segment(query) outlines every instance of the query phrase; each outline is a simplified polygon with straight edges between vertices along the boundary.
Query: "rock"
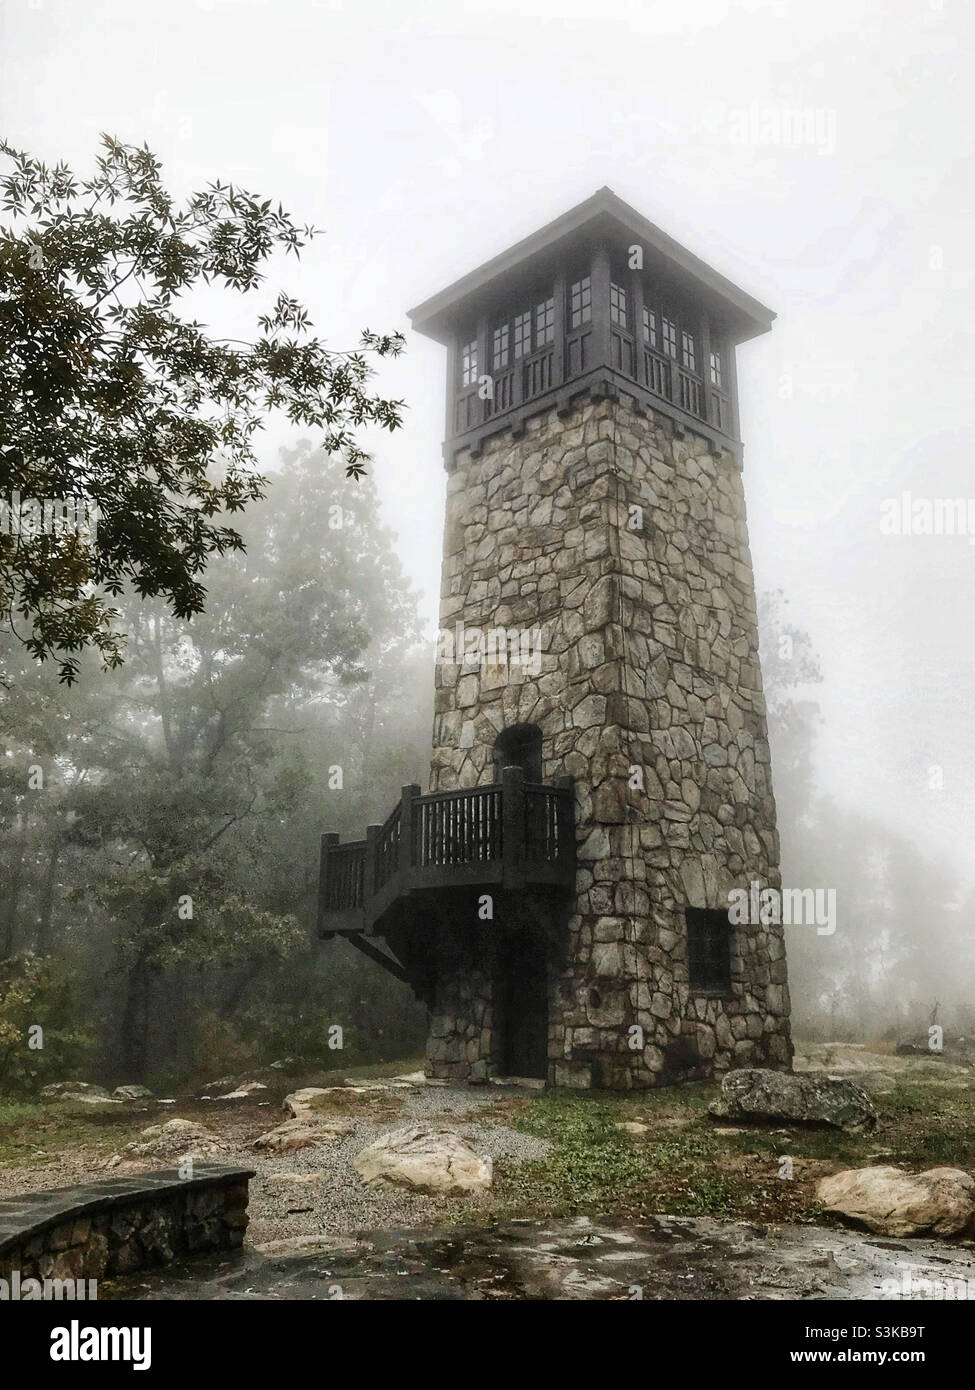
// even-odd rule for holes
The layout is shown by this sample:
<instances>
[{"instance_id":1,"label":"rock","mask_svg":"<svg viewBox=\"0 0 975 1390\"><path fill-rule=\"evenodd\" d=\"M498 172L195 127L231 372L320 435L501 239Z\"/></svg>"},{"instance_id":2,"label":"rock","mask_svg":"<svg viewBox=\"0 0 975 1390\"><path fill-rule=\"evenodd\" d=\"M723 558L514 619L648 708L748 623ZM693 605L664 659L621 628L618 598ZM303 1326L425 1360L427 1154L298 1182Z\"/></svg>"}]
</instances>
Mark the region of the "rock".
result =
<instances>
[{"instance_id":1,"label":"rock","mask_svg":"<svg viewBox=\"0 0 975 1390\"><path fill-rule=\"evenodd\" d=\"M80 1081L65 1081L45 1085L40 1092L41 1099L58 1099L67 1094L93 1094L108 1098L109 1092L104 1088L93 1084Z\"/></svg>"},{"instance_id":2,"label":"rock","mask_svg":"<svg viewBox=\"0 0 975 1390\"><path fill-rule=\"evenodd\" d=\"M511 1087L534 1090L546 1090L546 1081L540 1078L530 1077L521 1077L509 1075L489 1075L488 1080L491 1085L502 1087Z\"/></svg>"},{"instance_id":3,"label":"rock","mask_svg":"<svg viewBox=\"0 0 975 1390\"><path fill-rule=\"evenodd\" d=\"M250 1081L241 1084L231 1091L225 1094L215 1097L215 1099L220 1101L243 1099L247 1098L255 1092L268 1089L266 1085L257 1081Z\"/></svg>"},{"instance_id":4,"label":"rock","mask_svg":"<svg viewBox=\"0 0 975 1390\"><path fill-rule=\"evenodd\" d=\"M115 1104L119 1102L113 1098L105 1088L89 1083L77 1081L51 1083L40 1091L40 1099L91 1104Z\"/></svg>"},{"instance_id":5,"label":"rock","mask_svg":"<svg viewBox=\"0 0 975 1390\"><path fill-rule=\"evenodd\" d=\"M876 1112L866 1090L848 1079L808 1073L794 1074L756 1068L746 1068L728 1072L722 1080L721 1096L708 1107L713 1116L737 1120L774 1120L813 1125L824 1125L853 1132L872 1128L877 1122Z\"/></svg>"},{"instance_id":6,"label":"rock","mask_svg":"<svg viewBox=\"0 0 975 1390\"><path fill-rule=\"evenodd\" d=\"M339 1091L360 1093L362 1094L393 1090L403 1090L410 1089L413 1083L403 1077L387 1079L362 1079L352 1080L344 1077L340 1086L336 1088L331 1088Z\"/></svg>"},{"instance_id":7,"label":"rock","mask_svg":"<svg viewBox=\"0 0 975 1390\"><path fill-rule=\"evenodd\" d=\"M351 1128L351 1122L338 1118L333 1121L315 1120L303 1116L286 1121L258 1137L252 1145L256 1149L282 1153L297 1151L311 1145L324 1143L339 1138Z\"/></svg>"},{"instance_id":8,"label":"rock","mask_svg":"<svg viewBox=\"0 0 975 1390\"><path fill-rule=\"evenodd\" d=\"M282 1108L285 1113L296 1119L303 1119L312 1115L323 1106L324 1102L319 1098L328 1098L337 1088L328 1088L306 1087L289 1094L283 1099Z\"/></svg>"},{"instance_id":9,"label":"rock","mask_svg":"<svg viewBox=\"0 0 975 1390\"><path fill-rule=\"evenodd\" d=\"M490 1189L493 1179L492 1158L479 1156L464 1137L454 1130L416 1126L406 1126L385 1133L359 1153L354 1160L354 1167L366 1184L381 1186L388 1185L413 1190L440 1193L466 1193Z\"/></svg>"},{"instance_id":10,"label":"rock","mask_svg":"<svg viewBox=\"0 0 975 1390\"><path fill-rule=\"evenodd\" d=\"M141 1138L125 1146L116 1158L120 1162L126 1159L149 1157L168 1157L200 1159L216 1156L227 1151L227 1146L198 1123L179 1118L174 1118L161 1124L150 1126L141 1132ZM118 1166L114 1160L109 1166Z\"/></svg>"},{"instance_id":11,"label":"rock","mask_svg":"<svg viewBox=\"0 0 975 1390\"><path fill-rule=\"evenodd\" d=\"M361 1249L361 1241L354 1237L347 1237L337 1235L310 1235L281 1238L257 1245L253 1248L259 1253L266 1256L277 1255L293 1255L310 1254L325 1251L352 1251Z\"/></svg>"},{"instance_id":12,"label":"rock","mask_svg":"<svg viewBox=\"0 0 975 1390\"><path fill-rule=\"evenodd\" d=\"M913 1176L891 1165L844 1171L824 1179L817 1186L817 1197L827 1211L833 1211L876 1233L894 1236L934 1235L955 1236L970 1228L975 1232L975 1179L960 1169L941 1166Z\"/></svg>"},{"instance_id":13,"label":"rock","mask_svg":"<svg viewBox=\"0 0 975 1390\"><path fill-rule=\"evenodd\" d=\"M115 1099L122 1101L150 1100L154 1098L151 1090L144 1086L138 1085L123 1085L116 1088L112 1094Z\"/></svg>"},{"instance_id":14,"label":"rock","mask_svg":"<svg viewBox=\"0 0 975 1390\"><path fill-rule=\"evenodd\" d=\"M147 1127L142 1133L144 1137L154 1137L175 1135L185 1138L211 1137L205 1127L196 1122L177 1117L159 1124Z\"/></svg>"},{"instance_id":15,"label":"rock","mask_svg":"<svg viewBox=\"0 0 975 1390\"><path fill-rule=\"evenodd\" d=\"M413 1090L413 1084L399 1080L390 1082L368 1081L343 1084L326 1088L316 1087L302 1088L286 1096L282 1103L282 1109L293 1118L307 1118L322 1110L380 1092Z\"/></svg>"}]
</instances>

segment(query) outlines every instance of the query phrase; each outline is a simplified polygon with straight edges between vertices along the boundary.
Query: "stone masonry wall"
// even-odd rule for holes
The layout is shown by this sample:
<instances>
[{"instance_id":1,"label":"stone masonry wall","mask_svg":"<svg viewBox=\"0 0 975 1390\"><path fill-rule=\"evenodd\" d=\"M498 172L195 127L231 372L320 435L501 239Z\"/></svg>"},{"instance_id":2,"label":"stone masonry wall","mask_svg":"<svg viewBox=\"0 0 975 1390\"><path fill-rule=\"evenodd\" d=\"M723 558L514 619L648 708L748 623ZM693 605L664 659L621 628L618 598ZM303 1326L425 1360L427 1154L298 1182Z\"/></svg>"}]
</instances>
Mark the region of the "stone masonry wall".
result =
<instances>
[{"instance_id":1,"label":"stone masonry wall","mask_svg":"<svg viewBox=\"0 0 975 1390\"><path fill-rule=\"evenodd\" d=\"M70 1188L36 1192L0 1201L0 1280L93 1280L168 1263L179 1253L190 1254L233 1249L242 1245L247 1224L248 1183L253 1171L198 1164L195 1177L182 1180L175 1171L144 1174Z\"/></svg>"},{"instance_id":2,"label":"stone masonry wall","mask_svg":"<svg viewBox=\"0 0 975 1390\"><path fill-rule=\"evenodd\" d=\"M463 451L449 477L441 605L441 629L543 628L542 669L534 675L518 667L438 664L430 790L471 786L494 780L494 740L504 727L524 722L541 728L544 781L566 771L576 776L579 867L564 956L551 969L549 1075L555 1084L636 1087L748 1065L789 1066L791 1059L788 988L781 926L740 926L733 932L731 997L690 993L684 907L726 908L729 888L779 885L779 856L742 480L732 457L625 398L581 402L563 419L554 410L530 420L520 439L506 432L487 441L478 459ZM475 1076L474 1024L454 1023L458 1047L444 1047L462 987L446 968L434 1014L441 1032L432 1070L440 1075ZM482 1017L490 1015L490 978L486 972L475 988Z\"/></svg>"}]
</instances>

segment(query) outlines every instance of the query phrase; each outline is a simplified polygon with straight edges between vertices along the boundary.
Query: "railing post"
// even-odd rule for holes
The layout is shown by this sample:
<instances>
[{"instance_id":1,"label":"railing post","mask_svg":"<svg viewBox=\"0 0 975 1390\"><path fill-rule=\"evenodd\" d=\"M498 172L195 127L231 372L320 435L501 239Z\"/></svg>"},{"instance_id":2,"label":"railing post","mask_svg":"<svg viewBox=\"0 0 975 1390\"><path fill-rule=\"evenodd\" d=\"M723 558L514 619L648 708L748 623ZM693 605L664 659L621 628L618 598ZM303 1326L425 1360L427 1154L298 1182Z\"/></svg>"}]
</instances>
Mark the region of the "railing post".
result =
<instances>
[{"instance_id":1,"label":"railing post","mask_svg":"<svg viewBox=\"0 0 975 1390\"><path fill-rule=\"evenodd\" d=\"M475 385L478 404L476 411L476 421L479 425L489 418L487 407L487 401L480 398L481 379L491 374L493 366L489 356L491 347L490 336L490 323L486 313L482 313L478 319L476 330L478 361L475 376Z\"/></svg>"},{"instance_id":2,"label":"railing post","mask_svg":"<svg viewBox=\"0 0 975 1390\"><path fill-rule=\"evenodd\" d=\"M561 386L566 378L565 353L566 319L566 282L563 272L558 272L555 277L553 287L554 311L553 371L551 386L556 387Z\"/></svg>"},{"instance_id":3,"label":"railing post","mask_svg":"<svg viewBox=\"0 0 975 1390\"><path fill-rule=\"evenodd\" d=\"M647 345L644 336L643 316L644 304L643 270L632 269L630 275L630 296L632 303L634 346L633 375L638 384L644 386L648 385L645 367L645 351Z\"/></svg>"},{"instance_id":4,"label":"railing post","mask_svg":"<svg viewBox=\"0 0 975 1390\"><path fill-rule=\"evenodd\" d=\"M575 779L573 775L563 774L555 778L554 787L568 794L566 799L567 811L565 822L559 826L560 834L559 857L574 872L576 856L575 821L575 810L574 793Z\"/></svg>"},{"instance_id":5,"label":"railing post","mask_svg":"<svg viewBox=\"0 0 975 1390\"><path fill-rule=\"evenodd\" d=\"M413 876L412 871L415 863L414 826L414 803L421 794L421 787L417 784L407 784L401 788L400 839L400 866L401 880L404 886L409 886Z\"/></svg>"},{"instance_id":6,"label":"railing post","mask_svg":"<svg viewBox=\"0 0 975 1390\"><path fill-rule=\"evenodd\" d=\"M508 765L501 770L502 791L503 883L506 888L516 888L522 886L524 881L524 844L526 824L525 815L525 774L522 768Z\"/></svg>"},{"instance_id":7,"label":"railing post","mask_svg":"<svg viewBox=\"0 0 975 1390\"><path fill-rule=\"evenodd\" d=\"M366 827L366 860L363 891L364 903L377 892L378 887L377 862L377 841L383 826L377 824L371 824Z\"/></svg>"},{"instance_id":8,"label":"railing post","mask_svg":"<svg viewBox=\"0 0 975 1390\"><path fill-rule=\"evenodd\" d=\"M335 832L327 832L321 836L320 865L318 901L318 933L322 934L322 926L325 915L329 853L331 847L339 844L340 840L339 834Z\"/></svg>"},{"instance_id":9,"label":"railing post","mask_svg":"<svg viewBox=\"0 0 975 1390\"><path fill-rule=\"evenodd\" d=\"M702 313L700 320L700 373L703 397L701 404L700 416L705 422L714 424L711 399L710 360L710 321L707 313Z\"/></svg>"}]
</instances>

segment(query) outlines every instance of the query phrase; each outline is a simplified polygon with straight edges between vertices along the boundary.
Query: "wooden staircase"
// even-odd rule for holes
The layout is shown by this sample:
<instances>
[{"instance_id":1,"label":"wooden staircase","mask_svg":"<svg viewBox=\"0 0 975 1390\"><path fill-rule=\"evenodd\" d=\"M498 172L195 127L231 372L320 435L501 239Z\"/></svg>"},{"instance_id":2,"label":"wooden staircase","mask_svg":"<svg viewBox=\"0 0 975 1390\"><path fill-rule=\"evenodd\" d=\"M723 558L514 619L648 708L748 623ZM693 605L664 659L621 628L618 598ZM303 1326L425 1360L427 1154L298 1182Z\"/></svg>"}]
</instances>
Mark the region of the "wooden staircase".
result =
<instances>
[{"instance_id":1,"label":"wooden staircase","mask_svg":"<svg viewBox=\"0 0 975 1390\"><path fill-rule=\"evenodd\" d=\"M430 906L455 895L457 890L566 890L574 885L576 865L573 778L561 776L551 785L526 781L522 768L505 767L500 782L453 791L422 794L418 785L404 786L401 799L384 823L367 826L365 839L342 843L336 833L322 835L318 906L318 934L326 940L340 934L403 979L408 974L367 938L408 931L410 919L429 914Z\"/></svg>"}]
</instances>

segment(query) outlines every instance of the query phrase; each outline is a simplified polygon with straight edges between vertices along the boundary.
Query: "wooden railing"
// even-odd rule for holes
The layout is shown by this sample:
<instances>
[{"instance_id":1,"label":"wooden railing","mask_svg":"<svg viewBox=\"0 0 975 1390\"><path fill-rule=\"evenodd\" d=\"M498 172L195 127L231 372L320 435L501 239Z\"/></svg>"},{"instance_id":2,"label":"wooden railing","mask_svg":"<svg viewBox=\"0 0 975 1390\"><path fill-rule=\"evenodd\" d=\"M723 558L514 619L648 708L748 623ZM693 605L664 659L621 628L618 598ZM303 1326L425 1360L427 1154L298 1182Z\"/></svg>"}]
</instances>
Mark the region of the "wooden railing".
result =
<instances>
[{"instance_id":1,"label":"wooden railing","mask_svg":"<svg viewBox=\"0 0 975 1390\"><path fill-rule=\"evenodd\" d=\"M688 413L701 418L704 414L703 405L704 395L701 380L680 368L678 374L679 389L678 402L681 408Z\"/></svg>"},{"instance_id":2,"label":"wooden railing","mask_svg":"<svg viewBox=\"0 0 975 1390\"><path fill-rule=\"evenodd\" d=\"M420 867L428 867L490 862L501 857L502 793L500 784L435 794L416 798L414 802L415 841L412 862Z\"/></svg>"},{"instance_id":3,"label":"wooden railing","mask_svg":"<svg viewBox=\"0 0 975 1390\"><path fill-rule=\"evenodd\" d=\"M563 339L563 351L558 356L551 345L494 374L490 393L483 393L478 386L465 388L455 396L455 434L465 433L519 407L586 372L593 364L589 344L592 334L575 330ZM639 344L630 333L615 326L609 328L608 365L660 398L695 418L707 421L724 432L731 428L730 398L726 392L708 389L700 377L645 344Z\"/></svg>"},{"instance_id":4,"label":"wooden railing","mask_svg":"<svg viewBox=\"0 0 975 1390\"><path fill-rule=\"evenodd\" d=\"M398 872L400 861L402 814L401 802L394 809L376 837L375 848L375 867L374 882L377 890L385 885Z\"/></svg>"},{"instance_id":5,"label":"wooden railing","mask_svg":"<svg viewBox=\"0 0 975 1390\"><path fill-rule=\"evenodd\" d=\"M671 392L671 373L670 364L666 358L650 350L644 348L644 372L642 384L655 394L665 399L669 399Z\"/></svg>"},{"instance_id":6,"label":"wooden railing","mask_svg":"<svg viewBox=\"0 0 975 1390\"><path fill-rule=\"evenodd\" d=\"M336 835L328 848L328 875L323 880L322 902L326 910L337 911L361 907L365 900L365 873L367 844L365 840L340 844ZM323 836L323 863L327 854Z\"/></svg>"},{"instance_id":7,"label":"wooden railing","mask_svg":"<svg viewBox=\"0 0 975 1390\"><path fill-rule=\"evenodd\" d=\"M522 399L527 401L550 389L553 384L554 351L550 346L524 361L522 372Z\"/></svg>"},{"instance_id":8,"label":"wooden railing","mask_svg":"<svg viewBox=\"0 0 975 1390\"><path fill-rule=\"evenodd\" d=\"M399 895L419 890L494 883L513 888L532 884L569 887L575 880L574 800L572 778L559 778L554 785L529 783L520 768L504 768L501 782L453 791L423 795L415 784L403 788L400 802L382 825L369 826L366 839L342 845L334 832L322 836L319 894L319 928L321 932L370 930Z\"/></svg>"}]
</instances>

